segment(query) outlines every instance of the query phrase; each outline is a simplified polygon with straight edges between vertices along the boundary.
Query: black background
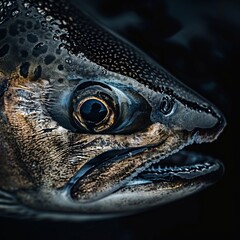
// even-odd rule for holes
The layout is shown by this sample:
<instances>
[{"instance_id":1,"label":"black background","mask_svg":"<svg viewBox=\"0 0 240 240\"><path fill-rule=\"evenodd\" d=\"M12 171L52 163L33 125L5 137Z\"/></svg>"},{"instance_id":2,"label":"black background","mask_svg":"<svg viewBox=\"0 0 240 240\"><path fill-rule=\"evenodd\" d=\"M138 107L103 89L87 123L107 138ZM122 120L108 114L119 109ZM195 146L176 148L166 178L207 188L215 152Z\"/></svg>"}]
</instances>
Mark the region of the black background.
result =
<instances>
[{"instance_id":1,"label":"black background","mask_svg":"<svg viewBox=\"0 0 240 240\"><path fill-rule=\"evenodd\" d=\"M210 100L221 109L226 117L228 125L215 143L199 145L196 149L221 159L225 166L225 173L221 180L211 187L195 195L170 204L155 208L143 213L122 218L89 222L64 222L17 220L5 218L0 218L0 240L24 237L28 239L98 239L172 239L177 237L186 236L193 238L217 237L221 236L236 239L237 230L237 201L236 197L239 186L239 179L237 175L237 142L233 139L238 137L237 132L239 128L240 112L237 96L239 82L240 56L240 2L230 1L171 0L167 1L157 0L130 0L126 1L120 0L109 1L105 0L75 0L81 8L86 10L97 19L135 44L154 58L174 75Z\"/></svg>"}]
</instances>

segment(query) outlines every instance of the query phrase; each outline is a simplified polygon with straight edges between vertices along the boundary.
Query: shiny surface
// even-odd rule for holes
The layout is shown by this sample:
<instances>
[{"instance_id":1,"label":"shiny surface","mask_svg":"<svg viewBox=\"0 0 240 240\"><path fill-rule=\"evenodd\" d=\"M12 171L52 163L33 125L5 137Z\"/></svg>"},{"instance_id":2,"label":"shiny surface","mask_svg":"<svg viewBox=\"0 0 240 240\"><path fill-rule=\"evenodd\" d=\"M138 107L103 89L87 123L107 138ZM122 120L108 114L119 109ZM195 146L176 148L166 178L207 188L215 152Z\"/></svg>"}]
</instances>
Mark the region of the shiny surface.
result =
<instances>
[{"instance_id":1,"label":"shiny surface","mask_svg":"<svg viewBox=\"0 0 240 240\"><path fill-rule=\"evenodd\" d=\"M103 103L97 99L91 99L86 101L79 107L79 109L80 113L85 121L90 123L91 124L97 124L103 121L107 115L107 109Z\"/></svg>"},{"instance_id":2,"label":"shiny surface","mask_svg":"<svg viewBox=\"0 0 240 240\"><path fill-rule=\"evenodd\" d=\"M10 83L2 98L1 107L3 115L1 122L2 173L9 177L8 182L2 175L1 186L3 190L16 195L26 214L39 218L51 217L60 218L66 214L70 220L77 214L91 218L117 215L126 214L176 200L203 189L216 182L223 173L223 165L216 161L192 153L189 167L179 166L177 170L170 164L170 171L161 170L161 161L185 147L194 143L212 142L217 139L226 124L224 117L220 111L212 104L183 84L163 68L130 44L91 21L72 6L64 1L55 2L49 1L4 2L3 24L9 31L2 39L1 60L1 70ZM111 105L105 126L100 124L90 128L79 113L83 99L93 97L100 99L107 104ZM178 154L170 157L172 164L179 158ZM146 174L150 167L155 179ZM17 48L18 57L12 58ZM145 178L139 182L139 173ZM63 14L63 9L67 10L67 15ZM180 178L171 178L172 174ZM71 118L73 113L75 125ZM5 208L11 212L15 209ZM14 12L11 18L6 17ZM24 42L26 35L28 43ZM16 214L22 213L16 209Z\"/></svg>"},{"instance_id":3,"label":"shiny surface","mask_svg":"<svg viewBox=\"0 0 240 240\"><path fill-rule=\"evenodd\" d=\"M161 12L164 18L154 24L153 17L160 11L155 2L152 10L148 4L141 3L134 6L129 1L124 10L121 8L122 4L118 5L118 0L112 5L108 3L108 7L111 11L111 17L106 20L111 24L115 23L116 16L120 18L124 27L121 33L136 35L135 27L131 21L124 21L124 15L120 13L125 13L127 8L132 8L135 13L139 11L144 7L141 17L144 22L151 20L151 25L154 29L161 22L160 26L168 26L160 31L169 34L167 38L165 35L156 36L158 31L149 31L152 35L146 34L147 30L142 25L138 32L143 33L134 40L149 49L154 49L155 54L161 58L160 62L176 71L175 75L182 75L185 80L190 82L198 91L202 91L223 110L226 115L229 124L219 140L209 145L196 146L196 151L203 151L219 157L223 160L226 166L226 171L221 181L212 188L186 199L137 215L104 221L81 223L56 223L49 221L38 222L1 219L1 236L8 238L15 237L15 232L28 239L36 237L45 238L46 234L51 237L77 239L94 239L98 238L113 239L168 239L172 236L185 236L197 234L198 236L209 235L230 237L233 232L237 205L233 193L237 183L235 161L237 161L234 151L236 144L233 140L234 133L237 127L232 120L237 119L237 112L232 109L232 99L234 94L232 90L233 80L238 76L237 69L234 65L235 60L239 54L237 26L233 27L232 23L227 22L223 14L218 14L218 18L207 22L207 24L214 23L214 31L211 31L211 36L215 43L209 46L209 35L203 31L202 24L195 21L199 16L199 10L205 13L215 13L217 9L234 17L234 12L231 7L231 1L219 4L210 1L206 3L195 1L190 4L181 1L180 6L172 3L174 11L169 12L169 8L164 8ZM194 26L194 33L186 36L192 38L198 28L198 37L188 50L181 47L178 41L175 45L169 42L169 36L174 35L172 20L179 20L178 16L183 16L190 20L174 31L178 33L184 32L191 33L191 29L186 28L191 22ZM211 55L221 41L222 56ZM221 32L226 32L220 39L216 32L217 26L221 26ZM211 75L211 81L217 83L215 87L211 84L204 85L209 82L209 75ZM150 18L146 18L148 11L152 12ZM131 31L126 30L130 24ZM155 48L161 42L161 47ZM225 49L224 46L232 46ZM235 4L234 9L238 12ZM200 62L202 67L198 68ZM12 231L8 230L10 225ZM162 43L164 38L166 43ZM226 152L226 148L231 150ZM208 51L204 51L207 47Z\"/></svg>"}]
</instances>

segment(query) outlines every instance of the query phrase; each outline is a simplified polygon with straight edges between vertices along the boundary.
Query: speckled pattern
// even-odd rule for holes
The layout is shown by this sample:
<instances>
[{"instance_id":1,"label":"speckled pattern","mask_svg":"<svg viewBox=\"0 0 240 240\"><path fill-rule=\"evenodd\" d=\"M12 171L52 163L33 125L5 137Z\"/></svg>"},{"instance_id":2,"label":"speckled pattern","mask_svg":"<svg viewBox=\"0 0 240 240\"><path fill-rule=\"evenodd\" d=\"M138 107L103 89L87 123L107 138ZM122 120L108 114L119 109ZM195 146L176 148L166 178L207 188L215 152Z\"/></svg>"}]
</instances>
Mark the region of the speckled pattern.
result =
<instances>
[{"instance_id":1,"label":"speckled pattern","mask_svg":"<svg viewBox=\"0 0 240 240\"><path fill-rule=\"evenodd\" d=\"M1 71L8 73L14 71L19 62L22 62L20 74L24 77L30 76L34 81L41 77L42 69L45 73L54 70L59 74L64 71L68 71L68 76L78 75L80 70L75 67L73 63L76 55L80 59L85 58L98 65L103 67L103 71L108 70L133 78L150 88L161 92L165 92L173 96L189 106L189 107L207 112L212 110L208 106L204 105L204 101L197 98L184 86L170 74L155 63L142 53L124 41L113 35L103 28L87 18L75 7L64 0L58 1L16 1L2 1L5 10L1 14L1 23L0 27L1 37L0 59Z\"/></svg>"},{"instance_id":2,"label":"speckled pattern","mask_svg":"<svg viewBox=\"0 0 240 240\"><path fill-rule=\"evenodd\" d=\"M189 164L196 166L195 171L183 166L180 180L162 183L157 177L155 192L147 183L141 189L140 196L136 186L124 187L132 180L138 182L135 178L143 171L192 143L210 142L216 139L225 126L224 118L218 109L179 81L139 50L119 37L92 21L74 6L65 1L2 1L0 8L1 19L0 28L1 35L0 44L0 115L0 188L10 192L20 200L22 204L31 208L33 214L56 219L59 213L63 218L65 213L95 213L118 212L139 209L176 199L209 186L216 177L215 172L222 171L221 163L214 160L206 160L213 168L203 169L199 174L195 163L200 159L194 155L194 161ZM109 120L98 128L85 128L79 111L81 101L89 99L99 99L105 102L106 110L111 108ZM55 210L50 216L43 215L49 210ZM6 203L2 209L14 212L14 208L6 208ZM24 213L16 210L17 215ZM151 171L156 174L155 167Z\"/></svg>"}]
</instances>

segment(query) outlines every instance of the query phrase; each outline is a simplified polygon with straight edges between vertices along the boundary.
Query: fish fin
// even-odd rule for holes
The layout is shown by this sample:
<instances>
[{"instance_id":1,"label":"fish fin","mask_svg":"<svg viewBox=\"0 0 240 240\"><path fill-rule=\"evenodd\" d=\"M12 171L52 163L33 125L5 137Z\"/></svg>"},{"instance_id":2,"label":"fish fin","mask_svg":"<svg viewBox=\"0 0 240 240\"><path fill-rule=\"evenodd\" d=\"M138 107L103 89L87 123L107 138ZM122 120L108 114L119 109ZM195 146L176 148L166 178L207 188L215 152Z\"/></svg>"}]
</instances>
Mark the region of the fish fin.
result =
<instances>
[{"instance_id":1,"label":"fish fin","mask_svg":"<svg viewBox=\"0 0 240 240\"><path fill-rule=\"evenodd\" d=\"M0 190L0 216L6 217L23 218L29 218L31 214L27 207L26 207L21 203L18 200L15 196L9 193L2 190Z\"/></svg>"}]
</instances>

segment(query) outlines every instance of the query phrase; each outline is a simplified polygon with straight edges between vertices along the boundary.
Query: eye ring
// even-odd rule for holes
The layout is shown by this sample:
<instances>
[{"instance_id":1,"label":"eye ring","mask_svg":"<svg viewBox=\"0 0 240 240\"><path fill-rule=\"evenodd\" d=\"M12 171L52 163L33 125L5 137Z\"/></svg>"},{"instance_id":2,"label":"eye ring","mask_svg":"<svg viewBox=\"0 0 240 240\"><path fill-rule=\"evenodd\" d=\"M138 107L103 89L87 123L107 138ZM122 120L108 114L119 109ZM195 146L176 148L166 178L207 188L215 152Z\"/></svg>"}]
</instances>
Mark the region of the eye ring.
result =
<instances>
[{"instance_id":1,"label":"eye ring","mask_svg":"<svg viewBox=\"0 0 240 240\"><path fill-rule=\"evenodd\" d=\"M77 112L80 113L75 116L79 119L79 120L81 123L85 123L91 125L100 125L105 122L106 122L109 117L110 113L109 107L108 106L106 102L99 98L93 96L82 99L77 106ZM102 116L97 116L97 114L100 115Z\"/></svg>"},{"instance_id":2,"label":"eye ring","mask_svg":"<svg viewBox=\"0 0 240 240\"><path fill-rule=\"evenodd\" d=\"M165 116L167 116L173 113L175 104L174 100L168 96L164 96L161 100L160 104L159 109Z\"/></svg>"},{"instance_id":3,"label":"eye ring","mask_svg":"<svg viewBox=\"0 0 240 240\"><path fill-rule=\"evenodd\" d=\"M92 132L102 132L109 129L114 123L115 121L116 115L114 107L111 103L111 99L105 94L101 94L98 96L90 96L79 99L81 101L76 101L76 103L73 110L73 115L74 121L77 125L86 130Z\"/></svg>"},{"instance_id":4,"label":"eye ring","mask_svg":"<svg viewBox=\"0 0 240 240\"><path fill-rule=\"evenodd\" d=\"M77 85L61 100L62 106L66 108L66 115L61 114L65 112L57 111L57 113L60 119L65 119L65 121L61 121L70 129L75 132L81 133L102 134L122 134L134 132L143 129L151 124L150 116L151 108L147 101L132 88L126 88L126 86L121 84L107 84L102 81L83 81L78 85Z\"/></svg>"},{"instance_id":5,"label":"eye ring","mask_svg":"<svg viewBox=\"0 0 240 240\"><path fill-rule=\"evenodd\" d=\"M90 124L94 124L98 125L104 122L108 119L110 113L109 108L106 102L99 98L95 97L88 97L79 102L77 110L80 114L80 120L81 118L82 122L86 122Z\"/></svg>"}]
</instances>

